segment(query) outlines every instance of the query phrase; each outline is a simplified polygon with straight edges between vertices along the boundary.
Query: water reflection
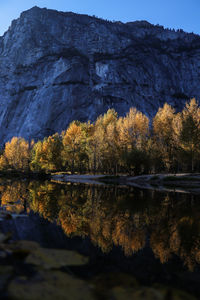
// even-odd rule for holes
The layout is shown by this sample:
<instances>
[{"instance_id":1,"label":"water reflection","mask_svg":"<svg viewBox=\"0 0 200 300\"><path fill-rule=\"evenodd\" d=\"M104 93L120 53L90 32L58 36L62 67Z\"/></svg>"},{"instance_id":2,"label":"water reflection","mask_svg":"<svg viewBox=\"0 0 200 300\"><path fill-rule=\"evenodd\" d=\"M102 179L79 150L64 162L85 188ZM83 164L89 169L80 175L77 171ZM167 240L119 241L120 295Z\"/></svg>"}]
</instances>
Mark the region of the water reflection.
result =
<instances>
[{"instance_id":1,"label":"water reflection","mask_svg":"<svg viewBox=\"0 0 200 300\"><path fill-rule=\"evenodd\" d=\"M119 246L123 249L125 256L130 256L146 247L150 247L154 253L155 257L159 259L161 263L166 263L175 255L180 258L187 267L192 271L200 263L200 204L197 196L186 194L163 193L159 192L129 188L71 184L58 184L51 182L7 182L0 181L1 205L4 209L12 213L21 213L33 211L40 214L44 218L52 222L56 221L60 225L67 236L79 236L84 237L88 236L94 244L99 246L103 252L107 253L111 251L114 246Z\"/></svg>"},{"instance_id":2,"label":"water reflection","mask_svg":"<svg viewBox=\"0 0 200 300\"><path fill-rule=\"evenodd\" d=\"M29 197L29 190L26 188L28 187L26 182L14 181L6 181L1 180L0 183L1 206L6 210L11 213L17 213L17 214L25 212L29 212L29 208L27 206L28 199Z\"/></svg>"}]
</instances>

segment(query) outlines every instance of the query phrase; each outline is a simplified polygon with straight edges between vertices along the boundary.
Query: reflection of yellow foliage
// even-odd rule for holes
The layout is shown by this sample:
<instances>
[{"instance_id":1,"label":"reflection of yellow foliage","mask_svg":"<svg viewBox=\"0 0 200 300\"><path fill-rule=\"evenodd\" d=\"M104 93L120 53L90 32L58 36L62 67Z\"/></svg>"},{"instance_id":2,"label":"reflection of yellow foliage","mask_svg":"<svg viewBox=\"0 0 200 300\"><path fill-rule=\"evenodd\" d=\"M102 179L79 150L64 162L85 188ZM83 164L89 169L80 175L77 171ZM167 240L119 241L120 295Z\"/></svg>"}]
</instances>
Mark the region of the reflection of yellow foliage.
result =
<instances>
[{"instance_id":1,"label":"reflection of yellow foliage","mask_svg":"<svg viewBox=\"0 0 200 300\"><path fill-rule=\"evenodd\" d=\"M177 228L176 230L176 226L175 228L172 232L171 236L170 237L170 248L172 252L178 255L179 251L181 245L180 244L181 242L179 234Z\"/></svg>"},{"instance_id":2,"label":"reflection of yellow foliage","mask_svg":"<svg viewBox=\"0 0 200 300\"><path fill-rule=\"evenodd\" d=\"M118 245L122 247L125 253L125 255L129 256L143 248L145 245L145 233L143 230L134 228L134 224L131 224L130 220L128 219L122 219L117 221L115 225L115 230L113 233L113 240L115 245Z\"/></svg>"},{"instance_id":3,"label":"reflection of yellow foliage","mask_svg":"<svg viewBox=\"0 0 200 300\"><path fill-rule=\"evenodd\" d=\"M150 240L151 246L151 247L156 257L160 259L161 263L164 263L168 261L171 256L171 251L169 247L168 240L169 236L168 236L167 232L159 232L156 230L152 232Z\"/></svg>"},{"instance_id":4,"label":"reflection of yellow foliage","mask_svg":"<svg viewBox=\"0 0 200 300\"><path fill-rule=\"evenodd\" d=\"M104 238L108 240L111 239L112 226L112 222L108 221L110 220L105 220L103 223L102 234Z\"/></svg>"},{"instance_id":5,"label":"reflection of yellow foliage","mask_svg":"<svg viewBox=\"0 0 200 300\"><path fill-rule=\"evenodd\" d=\"M113 245L121 247L127 256L131 255L136 252L145 247L146 236L146 232L150 232L150 244L155 256L160 259L161 263L167 262L173 254L179 256L187 267L192 271L196 264L200 262L200 226L199 215L200 213L197 208L192 214L185 215L185 209L183 214L180 210L180 205L171 207L170 201L165 201L152 206L150 210L142 210L135 213L130 210L120 208L117 203L122 204L122 193L124 194L124 190L120 194L119 190L115 191L110 188L97 188L93 186L63 185L61 186L53 183L45 182L44 183L32 182L29 185L25 182L10 182L5 185L1 184L0 187L2 205L7 207L9 211L20 212L24 210L24 199L30 199L30 209L51 221L57 221L61 226L66 235L88 236L94 244L99 246L104 252L108 252L112 249ZM115 194L116 201L112 202L113 194ZM156 196L152 193L152 197ZM141 195L142 199L145 195Z\"/></svg>"},{"instance_id":6,"label":"reflection of yellow foliage","mask_svg":"<svg viewBox=\"0 0 200 300\"><path fill-rule=\"evenodd\" d=\"M65 211L61 210L59 214L59 219L62 227L64 231L67 235L69 235L76 232L78 228L79 224L79 220L76 215L72 214L74 213L69 213Z\"/></svg>"},{"instance_id":7,"label":"reflection of yellow foliage","mask_svg":"<svg viewBox=\"0 0 200 300\"><path fill-rule=\"evenodd\" d=\"M6 211L11 212L9 213L14 213L18 214L24 211L24 206L21 204L14 204L16 205L11 205L6 207Z\"/></svg>"},{"instance_id":8,"label":"reflection of yellow foliage","mask_svg":"<svg viewBox=\"0 0 200 300\"><path fill-rule=\"evenodd\" d=\"M21 182L12 182L12 183L5 185L3 189L1 189L2 194L1 197L1 205L6 207L6 211L7 210L11 212L19 213L23 211L24 209L24 201L26 201L28 197L28 194L26 188L26 184Z\"/></svg>"},{"instance_id":9,"label":"reflection of yellow foliage","mask_svg":"<svg viewBox=\"0 0 200 300\"><path fill-rule=\"evenodd\" d=\"M133 233L131 241L131 245L130 245L133 252L136 252L144 248L145 246L145 240L146 238L145 231L141 229L142 230L138 229L140 230L135 230Z\"/></svg>"},{"instance_id":10,"label":"reflection of yellow foliage","mask_svg":"<svg viewBox=\"0 0 200 300\"><path fill-rule=\"evenodd\" d=\"M187 224L191 226L193 224L194 220L190 217L187 217L185 216L179 220L179 224L181 225L185 224L183 225Z\"/></svg>"}]
</instances>

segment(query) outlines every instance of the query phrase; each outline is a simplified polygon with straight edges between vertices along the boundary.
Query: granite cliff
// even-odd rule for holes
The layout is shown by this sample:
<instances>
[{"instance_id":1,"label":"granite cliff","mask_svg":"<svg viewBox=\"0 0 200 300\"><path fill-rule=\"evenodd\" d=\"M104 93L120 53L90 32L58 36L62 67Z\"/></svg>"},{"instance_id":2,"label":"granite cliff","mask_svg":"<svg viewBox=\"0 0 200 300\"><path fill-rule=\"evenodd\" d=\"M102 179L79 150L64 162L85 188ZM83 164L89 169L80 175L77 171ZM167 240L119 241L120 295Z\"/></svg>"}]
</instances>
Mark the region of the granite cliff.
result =
<instances>
[{"instance_id":1,"label":"granite cliff","mask_svg":"<svg viewBox=\"0 0 200 300\"><path fill-rule=\"evenodd\" d=\"M81 121L93 120L100 114L113 107L122 115L126 113L132 105L151 117L154 115L158 108L166 102L172 105L178 110L182 108L186 101L193 97L200 99L200 36L186 33L181 30L177 31L165 29L161 26L154 26L145 21L125 23L107 21L85 15L80 15L69 12L66 13L35 7L22 13L19 19L13 21L9 29L0 39L0 140L1 144L14 136L22 136L29 139L33 138L37 139L65 129L71 120L77 119Z\"/></svg>"}]
</instances>

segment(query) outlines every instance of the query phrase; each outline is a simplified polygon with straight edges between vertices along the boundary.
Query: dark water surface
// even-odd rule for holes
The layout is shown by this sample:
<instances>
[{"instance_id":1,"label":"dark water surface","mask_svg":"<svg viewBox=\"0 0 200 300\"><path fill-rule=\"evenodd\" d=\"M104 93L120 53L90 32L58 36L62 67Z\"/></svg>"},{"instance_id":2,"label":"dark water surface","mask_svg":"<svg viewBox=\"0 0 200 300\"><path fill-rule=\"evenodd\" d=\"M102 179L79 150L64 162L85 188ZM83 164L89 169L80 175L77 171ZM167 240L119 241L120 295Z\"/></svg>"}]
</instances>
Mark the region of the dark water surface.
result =
<instances>
[{"instance_id":1,"label":"dark water surface","mask_svg":"<svg viewBox=\"0 0 200 300\"><path fill-rule=\"evenodd\" d=\"M179 299L193 299L192 297L182 296L173 298L173 289L179 289L199 298L200 294L200 197L189 194L160 192L151 190L144 190L128 187L106 185L100 186L81 184L60 184L52 182L24 181L8 181L0 180L1 210L9 216L0 220L0 231L4 233L12 232L12 240L27 240L39 242L40 247L72 250L89 257L88 265L71 267L66 271L77 277L94 283L98 281L98 286L95 298L122 299ZM146 287L152 287L151 292L164 289L163 298L148 296L149 291L145 290L146 296L138 298L127 294L127 290L133 287L133 280L143 292ZM131 282L130 287L124 289L121 297L121 290L115 295L105 296L101 286L109 288L123 284L127 285L127 282Z\"/></svg>"}]
</instances>

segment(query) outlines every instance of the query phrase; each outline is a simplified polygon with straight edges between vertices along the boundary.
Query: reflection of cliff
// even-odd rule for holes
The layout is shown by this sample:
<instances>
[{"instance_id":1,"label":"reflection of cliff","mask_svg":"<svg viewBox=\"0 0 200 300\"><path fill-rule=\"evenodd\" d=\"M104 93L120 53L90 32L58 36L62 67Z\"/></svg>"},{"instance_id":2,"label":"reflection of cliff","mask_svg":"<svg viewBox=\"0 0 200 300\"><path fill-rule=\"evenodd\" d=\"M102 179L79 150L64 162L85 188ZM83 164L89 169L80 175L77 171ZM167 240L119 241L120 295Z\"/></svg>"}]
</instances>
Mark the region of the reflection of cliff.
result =
<instances>
[{"instance_id":1,"label":"reflection of cliff","mask_svg":"<svg viewBox=\"0 0 200 300\"><path fill-rule=\"evenodd\" d=\"M193 198L189 195L158 193L151 191L145 191L135 190L131 188L107 187L99 187L72 184L66 185L58 185L54 183L47 182L43 183L31 182L27 187L25 183L15 183L0 186L2 206L13 202L11 211L21 212L24 208L24 199L29 199L29 207L31 209L50 221L57 221L62 227L67 236L73 236L90 237L93 243L101 248L103 252L108 252L112 250L113 246L121 246L127 257L149 245L155 256L163 263L167 262L174 254L179 257L190 270L193 270L196 264L200 263L200 204Z\"/></svg>"}]
</instances>

